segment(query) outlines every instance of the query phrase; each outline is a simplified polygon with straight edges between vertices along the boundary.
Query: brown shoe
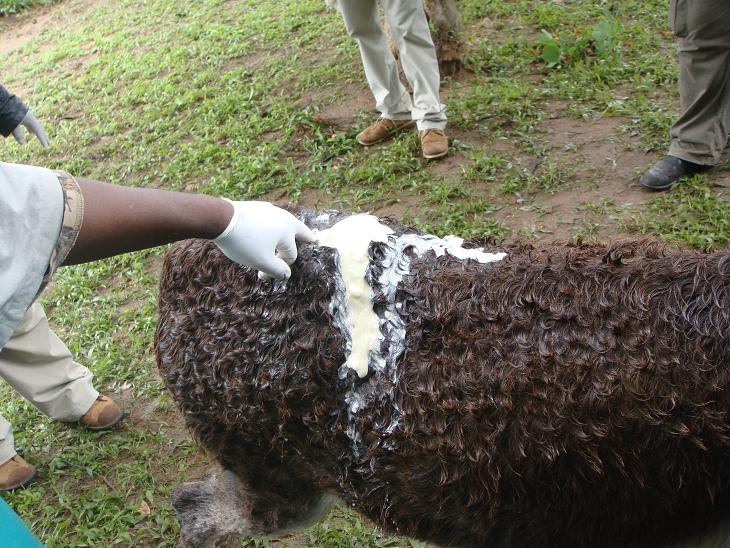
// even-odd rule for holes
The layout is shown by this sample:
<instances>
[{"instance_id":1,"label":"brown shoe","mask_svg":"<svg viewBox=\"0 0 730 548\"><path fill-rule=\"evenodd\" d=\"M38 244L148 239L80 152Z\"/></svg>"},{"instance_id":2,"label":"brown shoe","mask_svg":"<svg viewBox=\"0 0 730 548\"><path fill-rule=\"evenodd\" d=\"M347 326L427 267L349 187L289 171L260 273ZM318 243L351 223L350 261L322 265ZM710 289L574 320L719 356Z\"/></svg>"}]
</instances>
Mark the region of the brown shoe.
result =
<instances>
[{"instance_id":1,"label":"brown shoe","mask_svg":"<svg viewBox=\"0 0 730 548\"><path fill-rule=\"evenodd\" d=\"M433 159L443 157L448 153L449 143L444 131L439 129L426 129L419 132L423 156L428 159Z\"/></svg>"},{"instance_id":2,"label":"brown shoe","mask_svg":"<svg viewBox=\"0 0 730 548\"><path fill-rule=\"evenodd\" d=\"M356 136L356 140L362 145L369 146L381 141L399 131L410 128L415 127L415 121L411 120L393 120L380 118Z\"/></svg>"},{"instance_id":3,"label":"brown shoe","mask_svg":"<svg viewBox=\"0 0 730 548\"><path fill-rule=\"evenodd\" d=\"M79 420L80 424L91 430L103 430L111 428L119 422L123 417L123 413L117 404L110 398L103 395L99 395L88 411Z\"/></svg>"},{"instance_id":4,"label":"brown shoe","mask_svg":"<svg viewBox=\"0 0 730 548\"><path fill-rule=\"evenodd\" d=\"M16 454L16 455L6 462L0 465L0 491L7 491L25 488L36 480L37 476L37 472L35 467L27 463L23 458Z\"/></svg>"}]
</instances>

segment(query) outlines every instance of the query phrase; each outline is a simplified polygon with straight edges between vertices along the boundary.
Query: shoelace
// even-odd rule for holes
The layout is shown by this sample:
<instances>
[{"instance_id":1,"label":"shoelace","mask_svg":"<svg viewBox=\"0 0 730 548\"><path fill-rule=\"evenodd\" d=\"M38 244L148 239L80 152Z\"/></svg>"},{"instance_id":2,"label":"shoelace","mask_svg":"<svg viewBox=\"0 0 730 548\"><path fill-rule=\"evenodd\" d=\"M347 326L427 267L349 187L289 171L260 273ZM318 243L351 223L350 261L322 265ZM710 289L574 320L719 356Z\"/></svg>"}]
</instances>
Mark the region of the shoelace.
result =
<instances>
[{"instance_id":1,"label":"shoelace","mask_svg":"<svg viewBox=\"0 0 730 548\"><path fill-rule=\"evenodd\" d=\"M439 129L427 129L423 131L422 138L423 138L427 137L430 133L434 133L440 136L441 136L445 135L443 131Z\"/></svg>"}]
</instances>

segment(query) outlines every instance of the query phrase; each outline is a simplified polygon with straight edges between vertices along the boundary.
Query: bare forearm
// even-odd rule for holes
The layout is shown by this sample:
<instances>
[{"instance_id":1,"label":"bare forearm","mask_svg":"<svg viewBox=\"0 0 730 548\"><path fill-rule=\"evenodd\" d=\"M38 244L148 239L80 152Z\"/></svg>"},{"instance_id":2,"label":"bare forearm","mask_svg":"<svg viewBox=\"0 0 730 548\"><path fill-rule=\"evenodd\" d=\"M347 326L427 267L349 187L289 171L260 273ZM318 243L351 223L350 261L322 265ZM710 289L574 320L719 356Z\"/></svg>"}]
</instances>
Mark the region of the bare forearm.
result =
<instances>
[{"instance_id":1,"label":"bare forearm","mask_svg":"<svg viewBox=\"0 0 730 548\"><path fill-rule=\"evenodd\" d=\"M187 238L215 238L225 230L233 214L233 206L222 199L202 195L118 186L84 179L77 179L85 201L83 221L77 241L63 264L68 265L87 262L123 253L152 247Z\"/></svg>"}]
</instances>

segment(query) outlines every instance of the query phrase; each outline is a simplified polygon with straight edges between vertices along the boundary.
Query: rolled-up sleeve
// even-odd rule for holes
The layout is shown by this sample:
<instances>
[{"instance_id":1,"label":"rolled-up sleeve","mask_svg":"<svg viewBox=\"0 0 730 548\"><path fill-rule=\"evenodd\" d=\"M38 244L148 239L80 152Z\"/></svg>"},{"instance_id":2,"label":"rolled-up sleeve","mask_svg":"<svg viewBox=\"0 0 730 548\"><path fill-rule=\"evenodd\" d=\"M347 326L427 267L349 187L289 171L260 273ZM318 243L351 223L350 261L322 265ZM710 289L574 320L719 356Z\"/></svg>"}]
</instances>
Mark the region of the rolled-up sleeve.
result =
<instances>
[{"instance_id":1,"label":"rolled-up sleeve","mask_svg":"<svg viewBox=\"0 0 730 548\"><path fill-rule=\"evenodd\" d=\"M49 263L49 259L59 237L63 216L63 192L58 178L54 172L48 169L0 162L0 349L5 345L29 305L33 302Z\"/></svg>"},{"instance_id":2,"label":"rolled-up sleeve","mask_svg":"<svg viewBox=\"0 0 730 548\"><path fill-rule=\"evenodd\" d=\"M6 138L21 123L28 111L28 107L23 103L14 95L9 92L2 86L0 86L0 133Z\"/></svg>"}]
</instances>

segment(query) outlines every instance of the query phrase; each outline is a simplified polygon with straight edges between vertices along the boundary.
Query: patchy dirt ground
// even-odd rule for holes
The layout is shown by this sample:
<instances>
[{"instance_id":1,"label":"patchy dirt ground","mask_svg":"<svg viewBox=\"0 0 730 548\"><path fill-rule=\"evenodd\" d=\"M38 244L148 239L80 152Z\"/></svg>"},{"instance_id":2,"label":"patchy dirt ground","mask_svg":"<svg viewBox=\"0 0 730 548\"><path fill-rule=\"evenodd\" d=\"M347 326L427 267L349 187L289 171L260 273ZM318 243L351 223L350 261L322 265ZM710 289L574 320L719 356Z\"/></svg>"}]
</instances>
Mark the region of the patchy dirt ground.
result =
<instances>
[{"instance_id":1,"label":"patchy dirt ground","mask_svg":"<svg viewBox=\"0 0 730 548\"><path fill-rule=\"evenodd\" d=\"M650 200L651 195L637 187L638 178L660 155L642 152L620 126L627 121L616 116L585 120L572 117L567 113L569 105L566 101L554 101L549 105L546 119L542 121L536 132L544 135L551 148L550 154L555 160L575 167L569 182L560 189L542 192L530 197L490 194L498 210L493 216L515 232L541 239L567 239L588 231L601 238L610 238L623 235L617 222L603 222L598 227L596 211L610 208L618 212ZM39 8L0 20L0 31L4 39L0 43L0 53L12 52L48 29L73 24L80 13L90 6L107 0L67 0L63 3ZM364 82L350 82L334 99L326 89L303 97L297 103L303 107L314 106L321 108L314 120L337 130L356 124L355 114L372 109L372 97ZM509 143L503 142L488 146L479 132L450 129L448 134L470 148L489 146L506 155L514 154L514 164L527 172L539 175L542 165L536 158L526 157ZM468 161L458 149L453 155L430 164L428 169L435 177L456 178ZM385 203L373 205L372 210L375 214L399 217L419 204L419 199L412 196L393 196ZM319 191L307 189L297 198L300 204L312 207L336 207L333 197ZM470 73L462 72L447 83L442 90L446 102L451 91L469 85ZM231 60L229 66L245 65L253 70L264 60L264 56L258 54ZM478 32L492 33L491 22L486 18L469 30ZM718 186L730 186L730 174L717 175ZM70 70L83 70L83 60L76 58ZM281 193L273 192L268 198L281 202ZM24 89L14 89L21 96Z\"/></svg>"},{"instance_id":2,"label":"patchy dirt ground","mask_svg":"<svg viewBox=\"0 0 730 548\"><path fill-rule=\"evenodd\" d=\"M547 117L535 132L545 136L545 140L550 143L550 156L560 163L576 167L570 179L562 188L549 192L541 192L528 199L490 192L500 209L494 216L515 232L546 239L567 240L583 227L595 221L593 210L610 207L619 211L648 201L652 196L638 187L638 178L658 157L654 154L641 153L620 126L627 121L619 117L608 117L586 120L573 118L567 112L567 102L553 102ZM340 130L356 123L355 114L372 108L372 98L366 85L349 84L344 96L324 107L316 117L316 121ZM514 163L528 172L538 175L542 167L539 159L526 156L508 141L487 145L479 131L467 131L450 129L447 134L470 148L492 147L496 151L512 157ZM468 161L459 150L452 155L430 163L428 169L436 177L457 178ZM399 217L419 203L419 198L410 196L392 196L392 202L372 209L378 215ZM310 189L300 196L299 203L311 207L331 207L332 197ZM600 236L606 238L624 235L615 222L600 228ZM315 95L302 100L302 104L316 104L323 99ZM452 83L466 83L470 75L462 72ZM388 147L386 142L375 147Z\"/></svg>"},{"instance_id":3,"label":"patchy dirt ground","mask_svg":"<svg viewBox=\"0 0 730 548\"><path fill-rule=\"evenodd\" d=\"M16 15L10 15L0 19L0 34L3 38L0 42L0 53L8 53L23 46L33 38L52 28L64 28L74 24L79 14L92 5L96 5L107 0L66 0L62 5L56 4L34 8Z\"/></svg>"}]
</instances>

